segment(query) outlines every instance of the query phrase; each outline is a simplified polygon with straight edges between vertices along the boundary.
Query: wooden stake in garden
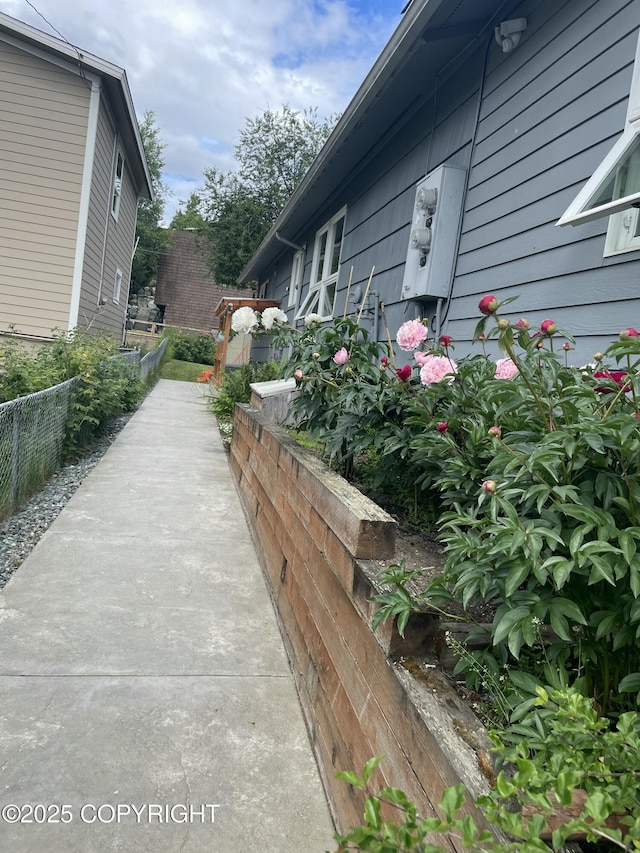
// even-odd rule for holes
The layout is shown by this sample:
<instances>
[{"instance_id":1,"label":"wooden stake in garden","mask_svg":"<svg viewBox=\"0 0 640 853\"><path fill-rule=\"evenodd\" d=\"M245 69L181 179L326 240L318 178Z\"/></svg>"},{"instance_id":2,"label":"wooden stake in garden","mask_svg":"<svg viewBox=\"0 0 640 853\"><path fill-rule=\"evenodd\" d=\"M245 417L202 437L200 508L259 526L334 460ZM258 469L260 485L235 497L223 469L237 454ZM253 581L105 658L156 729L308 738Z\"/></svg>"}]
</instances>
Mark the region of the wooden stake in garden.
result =
<instances>
[{"instance_id":1,"label":"wooden stake in garden","mask_svg":"<svg viewBox=\"0 0 640 853\"><path fill-rule=\"evenodd\" d=\"M372 268L361 304L360 309L357 320L357 324L359 327L362 314L367 300L370 287L374 273L375 269L375 264Z\"/></svg>"},{"instance_id":2,"label":"wooden stake in garden","mask_svg":"<svg viewBox=\"0 0 640 853\"><path fill-rule=\"evenodd\" d=\"M391 336L386 317L385 308L384 302L380 302L380 310L383 323L386 333L389 348L390 352L390 357L392 365L395 371L397 368L395 358L395 354L392 342Z\"/></svg>"}]
</instances>

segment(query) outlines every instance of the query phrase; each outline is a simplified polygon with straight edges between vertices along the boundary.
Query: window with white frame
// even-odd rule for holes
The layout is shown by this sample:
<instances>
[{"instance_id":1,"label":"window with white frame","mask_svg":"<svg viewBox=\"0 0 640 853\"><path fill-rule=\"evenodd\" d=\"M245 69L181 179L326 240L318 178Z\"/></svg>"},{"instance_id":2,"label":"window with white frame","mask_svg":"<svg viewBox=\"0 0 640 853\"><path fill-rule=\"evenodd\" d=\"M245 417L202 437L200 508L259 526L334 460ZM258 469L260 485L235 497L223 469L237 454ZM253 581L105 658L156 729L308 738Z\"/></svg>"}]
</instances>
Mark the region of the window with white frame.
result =
<instances>
[{"instance_id":1,"label":"window with white frame","mask_svg":"<svg viewBox=\"0 0 640 853\"><path fill-rule=\"evenodd\" d=\"M298 250L294 255L292 264L291 277L288 295L288 308L297 307L299 300L303 278L304 266L304 258L305 254L304 250Z\"/></svg>"},{"instance_id":2,"label":"window with white frame","mask_svg":"<svg viewBox=\"0 0 640 853\"><path fill-rule=\"evenodd\" d=\"M115 274L113 297L113 301L115 304L119 304L121 293L123 273L118 267Z\"/></svg>"},{"instance_id":3,"label":"window with white frame","mask_svg":"<svg viewBox=\"0 0 640 853\"><path fill-rule=\"evenodd\" d=\"M117 220L118 218L122 189L124 169L124 159L122 153L118 150L116 161L114 174L111 211L113 217Z\"/></svg>"},{"instance_id":4,"label":"window with white frame","mask_svg":"<svg viewBox=\"0 0 640 853\"><path fill-rule=\"evenodd\" d=\"M605 216L610 217L604 255L609 255L640 248L640 229L636 205L640 205L640 37L638 38L629 100L623 133L559 220L558 225L575 225Z\"/></svg>"},{"instance_id":5,"label":"window with white frame","mask_svg":"<svg viewBox=\"0 0 640 853\"><path fill-rule=\"evenodd\" d=\"M340 262L340 256L343 242L346 212L345 207L317 232L315 240L309 291L296 314L296 319L312 313L318 314L325 319L331 319L333 313Z\"/></svg>"}]
</instances>

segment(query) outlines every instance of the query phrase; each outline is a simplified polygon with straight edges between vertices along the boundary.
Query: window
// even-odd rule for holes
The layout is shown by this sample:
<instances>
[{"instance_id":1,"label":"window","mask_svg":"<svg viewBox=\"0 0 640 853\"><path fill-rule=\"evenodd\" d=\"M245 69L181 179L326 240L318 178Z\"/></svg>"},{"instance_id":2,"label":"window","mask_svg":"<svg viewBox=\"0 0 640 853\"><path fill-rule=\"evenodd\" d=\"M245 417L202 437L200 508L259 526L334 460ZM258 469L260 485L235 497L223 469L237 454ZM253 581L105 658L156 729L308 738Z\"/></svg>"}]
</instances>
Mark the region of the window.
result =
<instances>
[{"instance_id":1,"label":"window","mask_svg":"<svg viewBox=\"0 0 640 853\"><path fill-rule=\"evenodd\" d=\"M121 270L117 267L115 276L113 296L113 301L115 304L119 304L121 292L122 280L123 274Z\"/></svg>"},{"instance_id":2,"label":"window","mask_svg":"<svg viewBox=\"0 0 640 853\"><path fill-rule=\"evenodd\" d=\"M333 315L334 306L344 232L346 207L337 214L317 232L315 241L311 272L309 291L296 315L296 319L311 313L315 313L329 320Z\"/></svg>"},{"instance_id":3,"label":"window","mask_svg":"<svg viewBox=\"0 0 640 853\"><path fill-rule=\"evenodd\" d=\"M304 268L304 251L297 251L294 255L292 264L291 279L289 287L288 300L288 308L297 307L299 299L302 284Z\"/></svg>"},{"instance_id":4,"label":"window","mask_svg":"<svg viewBox=\"0 0 640 853\"><path fill-rule=\"evenodd\" d=\"M630 208L610 217L605 245L604 256L609 256L640 249L640 221L638 208Z\"/></svg>"},{"instance_id":5,"label":"window","mask_svg":"<svg viewBox=\"0 0 640 853\"><path fill-rule=\"evenodd\" d=\"M118 151L116 162L114 177L111 210L113 216L117 221L121 197L124 168L124 159L120 151Z\"/></svg>"},{"instance_id":6,"label":"window","mask_svg":"<svg viewBox=\"0 0 640 853\"><path fill-rule=\"evenodd\" d=\"M569 224L574 225L604 216L612 216L627 211L640 201L640 37L637 47L624 132L557 223L561 225ZM628 216L620 216L610 223L609 232L627 222L624 227L629 234L636 231L635 221L630 229ZM620 238L608 235L607 242L611 253L611 245L620 245ZM634 247L626 246L612 251L626 251Z\"/></svg>"}]
</instances>

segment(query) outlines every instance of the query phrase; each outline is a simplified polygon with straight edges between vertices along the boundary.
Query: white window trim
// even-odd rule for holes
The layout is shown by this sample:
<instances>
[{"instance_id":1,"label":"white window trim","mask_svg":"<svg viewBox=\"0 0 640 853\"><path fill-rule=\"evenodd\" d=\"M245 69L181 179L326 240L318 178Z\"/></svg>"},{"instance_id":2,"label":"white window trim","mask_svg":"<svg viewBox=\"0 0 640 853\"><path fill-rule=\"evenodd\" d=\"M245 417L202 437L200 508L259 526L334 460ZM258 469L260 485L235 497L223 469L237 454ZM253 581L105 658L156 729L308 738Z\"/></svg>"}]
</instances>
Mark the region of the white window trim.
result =
<instances>
[{"instance_id":1,"label":"white window trim","mask_svg":"<svg viewBox=\"0 0 640 853\"><path fill-rule=\"evenodd\" d=\"M119 304L121 294L123 273L121 269L117 267L114 281L113 300L114 304Z\"/></svg>"},{"instance_id":2,"label":"white window trim","mask_svg":"<svg viewBox=\"0 0 640 853\"><path fill-rule=\"evenodd\" d=\"M295 252L292 262L291 276L288 295L288 308L297 308L302 286L305 262L306 247Z\"/></svg>"},{"instance_id":3,"label":"white window trim","mask_svg":"<svg viewBox=\"0 0 640 853\"><path fill-rule=\"evenodd\" d=\"M611 215L627 209L640 200L640 191L593 208L588 207L589 203L604 187L627 152L640 136L640 34L637 43L628 106L623 133L583 187L556 224L561 226L567 224L576 225L602 217Z\"/></svg>"},{"instance_id":4,"label":"white window trim","mask_svg":"<svg viewBox=\"0 0 640 853\"><path fill-rule=\"evenodd\" d=\"M342 237L343 246L346 227L346 215L347 207L345 206L316 232L309 289L307 294L295 316L294 321L311 313L319 313L325 321L332 319L334 313L322 314L318 309L324 302L327 289L336 284L336 290L332 307L332 311L335 304L335 298L337 294L337 283L340 270L340 258L338 262L338 267L335 273L330 274L316 281L320 256L320 248L323 235L327 235L324 258L324 262L330 264L333 253L335 237L335 227L340 220L344 218Z\"/></svg>"},{"instance_id":5,"label":"white window trim","mask_svg":"<svg viewBox=\"0 0 640 853\"><path fill-rule=\"evenodd\" d=\"M119 211L122 194L122 189L124 181L125 163L124 155L118 146L115 161L112 186L111 205L111 214L116 221L118 221ZM122 164L121 174L118 178L118 164L120 160Z\"/></svg>"}]
</instances>

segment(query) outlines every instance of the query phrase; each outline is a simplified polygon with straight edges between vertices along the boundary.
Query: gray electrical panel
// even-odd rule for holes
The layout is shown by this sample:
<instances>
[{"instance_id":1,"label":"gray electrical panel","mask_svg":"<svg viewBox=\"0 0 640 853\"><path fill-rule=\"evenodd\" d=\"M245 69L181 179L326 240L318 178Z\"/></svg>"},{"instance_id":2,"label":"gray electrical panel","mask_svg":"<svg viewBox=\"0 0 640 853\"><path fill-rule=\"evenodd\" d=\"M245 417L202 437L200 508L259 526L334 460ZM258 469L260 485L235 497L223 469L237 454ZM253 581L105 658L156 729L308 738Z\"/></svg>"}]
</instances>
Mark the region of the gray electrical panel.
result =
<instances>
[{"instance_id":1,"label":"gray electrical panel","mask_svg":"<svg viewBox=\"0 0 640 853\"><path fill-rule=\"evenodd\" d=\"M401 296L402 300L428 297L445 298L448 294L453 271L464 197L466 173L463 168L441 165L417 183L414 209Z\"/></svg>"}]
</instances>

